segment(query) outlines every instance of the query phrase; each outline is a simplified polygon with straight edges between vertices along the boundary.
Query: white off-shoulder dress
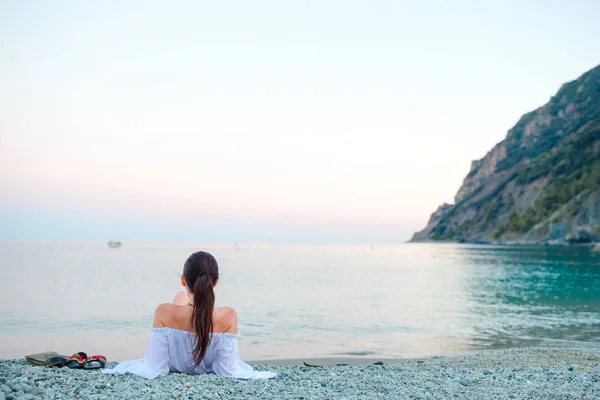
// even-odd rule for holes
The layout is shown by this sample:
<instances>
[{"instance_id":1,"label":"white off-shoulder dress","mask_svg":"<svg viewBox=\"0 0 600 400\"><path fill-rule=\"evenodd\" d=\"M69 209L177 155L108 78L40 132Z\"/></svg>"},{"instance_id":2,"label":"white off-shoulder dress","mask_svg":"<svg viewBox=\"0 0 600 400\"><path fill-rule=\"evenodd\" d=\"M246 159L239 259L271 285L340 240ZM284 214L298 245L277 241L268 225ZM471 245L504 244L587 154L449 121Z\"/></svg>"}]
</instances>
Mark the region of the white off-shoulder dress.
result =
<instances>
[{"instance_id":1,"label":"white off-shoulder dress","mask_svg":"<svg viewBox=\"0 0 600 400\"><path fill-rule=\"evenodd\" d=\"M153 379L161 375L165 375L171 372L178 372L192 374L214 373L221 376L245 379L265 379L275 377L277 373L264 371L254 371L252 367L239 359L238 335L227 333L213 333L205 355L199 366L195 367L191 356L195 340L196 333L164 327L162 328L152 328L152 335L144 357L140 359L122 362L113 369L105 369L101 371L106 374L132 374L148 379Z\"/></svg>"}]
</instances>

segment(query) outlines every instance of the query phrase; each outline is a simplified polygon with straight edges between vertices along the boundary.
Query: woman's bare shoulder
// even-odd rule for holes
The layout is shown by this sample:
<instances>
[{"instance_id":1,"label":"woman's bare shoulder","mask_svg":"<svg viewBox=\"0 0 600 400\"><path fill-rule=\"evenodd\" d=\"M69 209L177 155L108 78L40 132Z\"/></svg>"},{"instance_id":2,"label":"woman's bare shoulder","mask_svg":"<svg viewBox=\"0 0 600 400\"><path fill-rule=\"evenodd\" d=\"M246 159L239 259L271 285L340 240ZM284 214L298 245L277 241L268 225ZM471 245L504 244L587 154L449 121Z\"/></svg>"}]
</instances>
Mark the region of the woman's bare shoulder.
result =
<instances>
[{"instance_id":1,"label":"woman's bare shoulder","mask_svg":"<svg viewBox=\"0 0 600 400\"><path fill-rule=\"evenodd\" d=\"M176 305L172 303L162 303L157 306L155 312L153 324L152 327L173 327L172 324L175 308L180 306Z\"/></svg>"},{"instance_id":2,"label":"woman's bare shoulder","mask_svg":"<svg viewBox=\"0 0 600 400\"><path fill-rule=\"evenodd\" d=\"M237 334L238 326L237 313L235 309L231 307L215 307L216 320L215 329L216 332L230 333Z\"/></svg>"},{"instance_id":3,"label":"woman's bare shoulder","mask_svg":"<svg viewBox=\"0 0 600 400\"><path fill-rule=\"evenodd\" d=\"M172 311L174 307L176 307L178 306L172 303L161 303L163 304L159 304L156 308L156 313L161 313L170 312Z\"/></svg>"}]
</instances>

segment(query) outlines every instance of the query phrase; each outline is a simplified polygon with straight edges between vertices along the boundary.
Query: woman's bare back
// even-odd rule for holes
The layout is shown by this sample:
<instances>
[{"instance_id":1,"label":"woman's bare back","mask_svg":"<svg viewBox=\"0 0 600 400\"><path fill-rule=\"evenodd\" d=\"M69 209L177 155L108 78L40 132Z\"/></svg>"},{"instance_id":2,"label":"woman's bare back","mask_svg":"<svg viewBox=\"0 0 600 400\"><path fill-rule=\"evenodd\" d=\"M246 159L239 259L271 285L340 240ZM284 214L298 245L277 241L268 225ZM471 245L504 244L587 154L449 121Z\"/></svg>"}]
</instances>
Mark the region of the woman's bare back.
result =
<instances>
[{"instance_id":1,"label":"woman's bare back","mask_svg":"<svg viewBox=\"0 0 600 400\"><path fill-rule=\"evenodd\" d=\"M188 305L186 300L185 305L169 303L160 304L156 309L154 318L153 327L166 327L179 330L192 331L190 324L190 320L192 315L192 307ZM232 307L215 307L213 311L213 327L212 331L216 333L228 333L237 334L237 313Z\"/></svg>"}]
</instances>

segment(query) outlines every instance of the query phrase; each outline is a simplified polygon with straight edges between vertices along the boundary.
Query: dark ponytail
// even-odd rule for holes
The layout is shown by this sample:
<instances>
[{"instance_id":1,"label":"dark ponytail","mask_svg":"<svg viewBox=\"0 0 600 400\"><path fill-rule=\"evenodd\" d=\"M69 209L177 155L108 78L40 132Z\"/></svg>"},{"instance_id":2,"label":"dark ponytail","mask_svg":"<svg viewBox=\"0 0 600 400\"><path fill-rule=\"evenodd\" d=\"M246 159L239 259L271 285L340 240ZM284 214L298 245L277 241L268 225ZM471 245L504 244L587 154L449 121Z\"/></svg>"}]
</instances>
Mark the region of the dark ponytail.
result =
<instances>
[{"instance_id":1,"label":"dark ponytail","mask_svg":"<svg viewBox=\"0 0 600 400\"><path fill-rule=\"evenodd\" d=\"M194 297L194 302L192 312L192 316L189 323L191 328L197 335L192 355L195 366L200 365L209 344L213 327L213 313L215 302L215 297L213 288L219 278L217 261L211 254L199 251L191 255L187 260L184 266L183 275L187 285Z\"/></svg>"}]
</instances>

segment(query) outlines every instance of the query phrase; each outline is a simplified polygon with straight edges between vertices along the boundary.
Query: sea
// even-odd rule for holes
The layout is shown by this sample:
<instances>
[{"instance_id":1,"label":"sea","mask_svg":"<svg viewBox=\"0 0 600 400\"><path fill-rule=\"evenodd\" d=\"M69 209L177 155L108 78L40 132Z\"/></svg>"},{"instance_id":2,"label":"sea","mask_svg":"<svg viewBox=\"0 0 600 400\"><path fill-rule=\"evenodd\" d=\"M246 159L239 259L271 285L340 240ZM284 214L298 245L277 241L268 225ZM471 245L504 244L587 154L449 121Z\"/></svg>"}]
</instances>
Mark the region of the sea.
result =
<instances>
[{"instance_id":1,"label":"sea","mask_svg":"<svg viewBox=\"0 0 600 400\"><path fill-rule=\"evenodd\" d=\"M505 247L461 244L331 245L123 243L122 248L109 248L107 243L0 243L0 358L20 358L27 354L51 350L68 355L81 351L91 354L102 354L115 361L142 357L149 339L154 310L158 304L171 301L181 288L180 277L184 261L193 251L202 250L212 253L218 259L221 278L216 291L217 305L233 306L238 312L241 358L247 360L334 357L381 359L457 354L476 350L521 347L600 347L600 256L588 247Z\"/></svg>"}]
</instances>

